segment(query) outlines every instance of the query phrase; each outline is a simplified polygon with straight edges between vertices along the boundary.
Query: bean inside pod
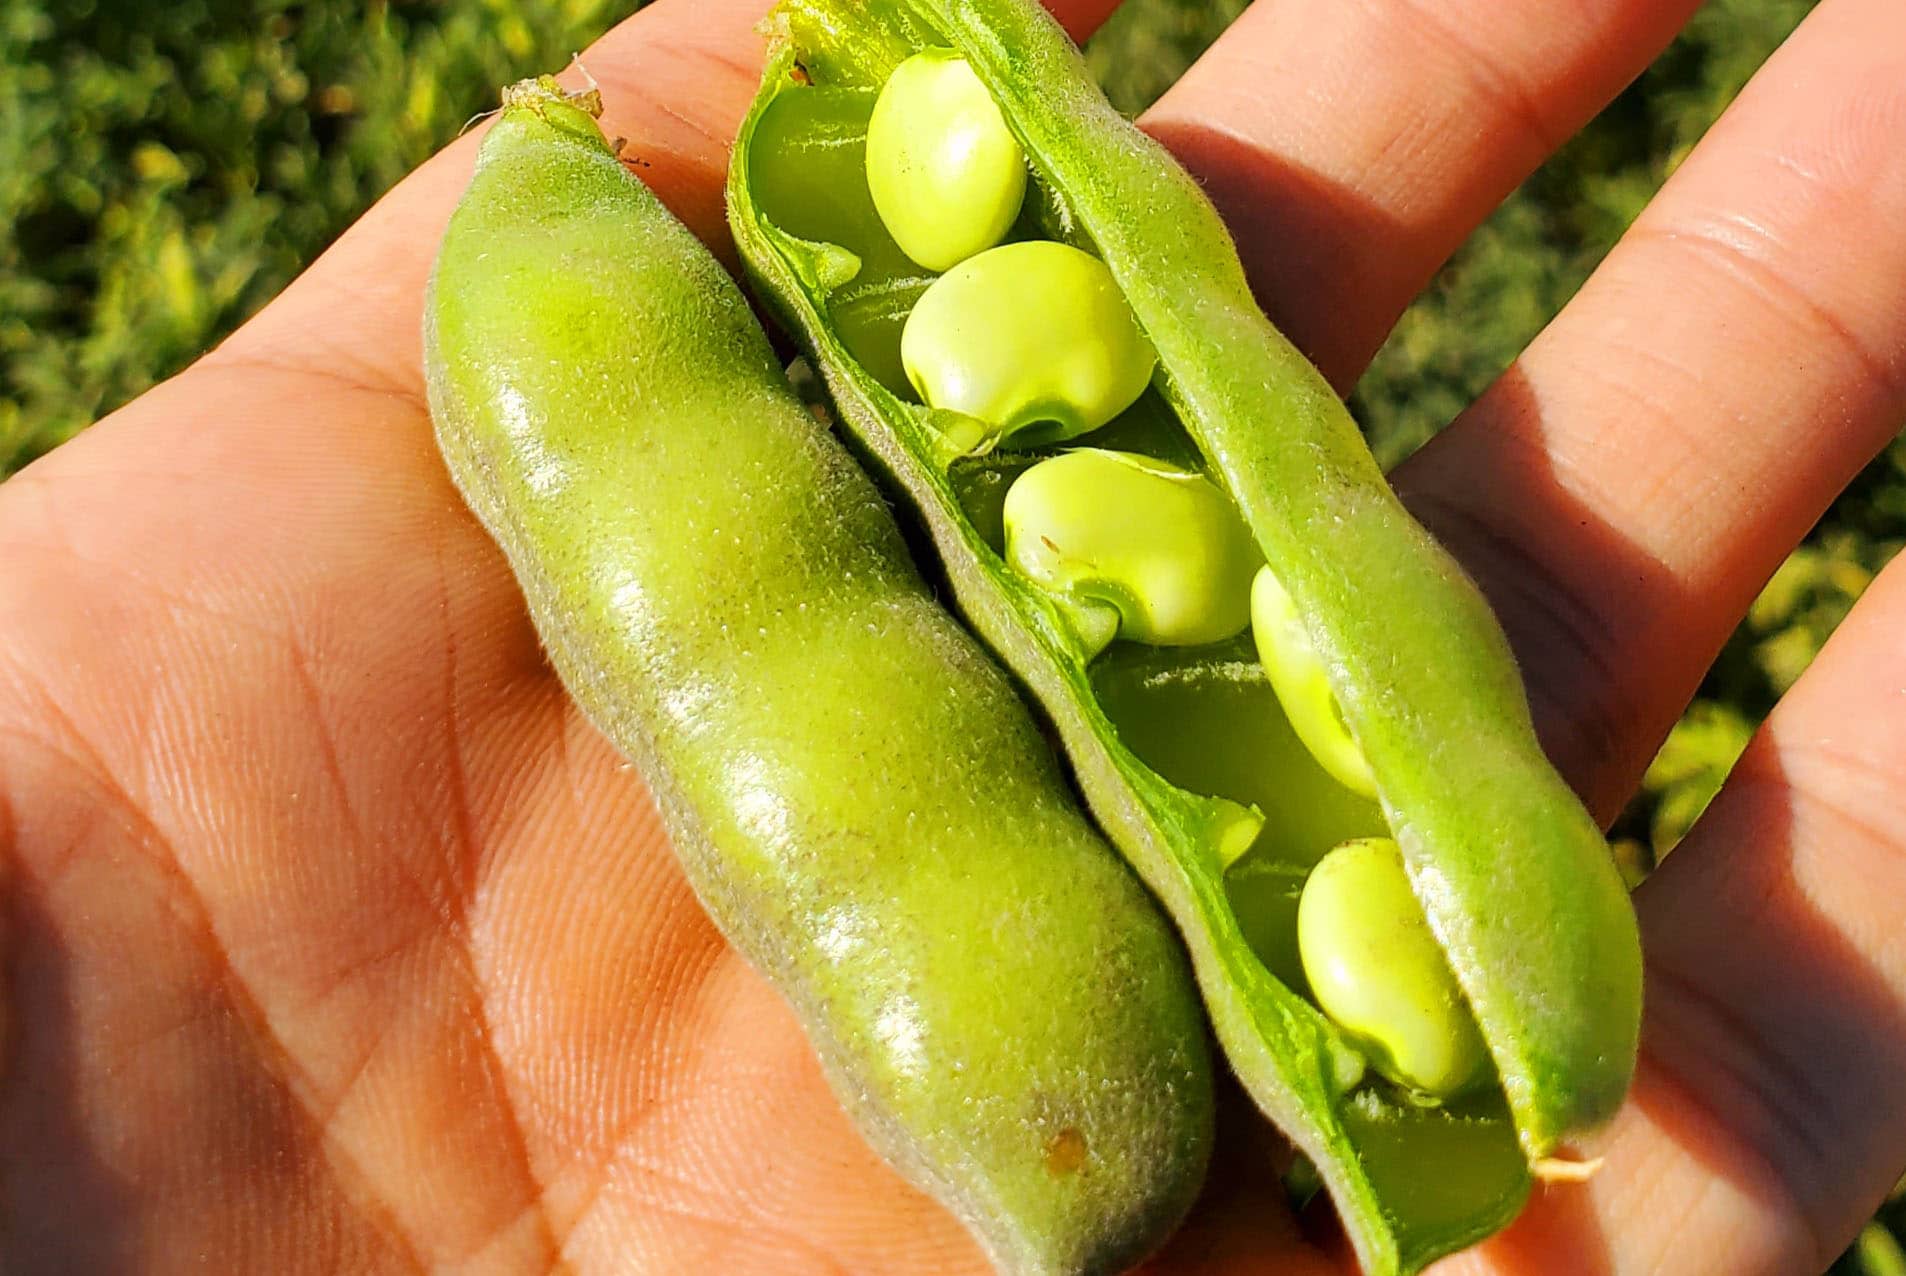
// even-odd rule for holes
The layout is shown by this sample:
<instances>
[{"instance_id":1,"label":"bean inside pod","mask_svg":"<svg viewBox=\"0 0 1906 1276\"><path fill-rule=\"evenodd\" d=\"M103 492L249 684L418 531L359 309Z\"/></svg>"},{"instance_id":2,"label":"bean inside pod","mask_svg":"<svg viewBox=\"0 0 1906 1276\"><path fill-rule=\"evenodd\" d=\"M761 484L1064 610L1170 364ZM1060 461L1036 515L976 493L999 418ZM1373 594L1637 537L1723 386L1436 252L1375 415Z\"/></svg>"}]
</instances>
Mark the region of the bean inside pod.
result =
<instances>
[{"instance_id":1,"label":"bean inside pod","mask_svg":"<svg viewBox=\"0 0 1906 1276\"><path fill-rule=\"evenodd\" d=\"M735 153L729 206L737 240L754 280L821 368L847 428L925 523L962 610L1049 712L1093 811L1181 926L1220 1042L1247 1089L1315 1165L1369 1271L1413 1270L1506 1224L1564 1141L1610 1115L1632 1071L1639 1012L1639 949L1632 914L1599 832L1541 755L1507 645L1474 587L1395 502L1339 400L1255 308L1228 238L1193 181L1106 105L1071 46L1036 6L1016 0L856 4L793 0L779 8L780 40ZM879 208L856 193L882 181L866 148L809 146L803 138L851 138L918 58L966 60L1027 159L1028 189L1006 240L936 278L898 249ZM1066 339L1097 348L1099 375L1055 405L1042 387L1008 414L942 387L1000 374L1015 331L1046 341L1089 306L1050 288L1041 307L1017 295L1011 271L928 342L908 329L953 277L1026 245L1058 245L1101 262L1144 346L1106 320ZM1334 964L1329 942L1350 928L1301 926L1306 884L1337 847L1393 845L1411 921L1447 970L1418 964L1390 980L1431 1014L1362 1021L1348 999L1316 996L1305 970ZM1163 471L1205 484L1232 521L1188 514ZM1053 481L1082 451L1126 459L1116 477ZM1143 354L1152 357L1145 386L1125 398ZM902 299L868 322L867 297ZM1152 469L1160 500L1127 478ZM945 366L919 377L924 343Z\"/></svg>"}]
</instances>

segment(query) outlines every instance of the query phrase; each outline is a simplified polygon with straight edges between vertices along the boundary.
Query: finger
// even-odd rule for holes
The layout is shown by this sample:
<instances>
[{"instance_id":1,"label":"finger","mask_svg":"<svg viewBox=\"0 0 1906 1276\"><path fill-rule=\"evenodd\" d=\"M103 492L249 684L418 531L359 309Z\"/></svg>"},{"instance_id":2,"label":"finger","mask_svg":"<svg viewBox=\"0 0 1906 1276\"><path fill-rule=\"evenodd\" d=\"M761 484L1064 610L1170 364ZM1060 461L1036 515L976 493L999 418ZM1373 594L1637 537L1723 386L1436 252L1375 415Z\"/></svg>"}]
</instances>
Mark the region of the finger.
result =
<instances>
[{"instance_id":1,"label":"finger","mask_svg":"<svg viewBox=\"0 0 1906 1276\"><path fill-rule=\"evenodd\" d=\"M1266 311L1342 390L1354 382L1401 312L1455 248L1519 182L1645 67L1697 5L1697 0L1614 0L1588 5L1558 5L1545 0L1359 0L1340 5L1256 4L1142 121L1200 177L1237 235L1248 271Z\"/></svg>"},{"instance_id":2,"label":"finger","mask_svg":"<svg viewBox=\"0 0 1906 1276\"><path fill-rule=\"evenodd\" d=\"M1893 0L1827 0L1761 72L1576 298L1483 399L1395 476L1407 502L1476 574L1502 616L1524 665L1551 754L1603 818L1612 818L1755 592L1854 474L1906 421L1906 169L1898 165L1898 140L1906 131L1906 11Z\"/></svg>"},{"instance_id":3,"label":"finger","mask_svg":"<svg viewBox=\"0 0 1906 1276\"><path fill-rule=\"evenodd\" d=\"M1584 1198L1539 1201L1517 1232L1457 1269L1465 1273L1550 1271L1533 1260L1547 1245L1567 1253L1589 1235L1612 1256L1607 1271L1677 1271L1695 1276L1822 1271L1850 1240L1898 1177L1906 1153L1906 950L1900 918L1906 895L1906 645L1906 559L1884 571L1813 665L1766 723L1707 813L1637 896L1649 962L1644 1060L1635 1091L1604 1146L1607 1167Z\"/></svg>"},{"instance_id":4,"label":"finger","mask_svg":"<svg viewBox=\"0 0 1906 1276\"><path fill-rule=\"evenodd\" d=\"M758 29L769 0L659 0L610 32L577 59L604 90L604 133L627 142L625 153L643 180L701 239L731 259L722 196L730 146L758 86L767 39ZM448 146L365 215L308 273L219 351L222 358L338 368L362 381L421 396L419 313L436 243L467 181L480 137L473 134ZM1048 6L1076 38L1084 38L1115 8L1118 0L1049 0ZM580 71L564 78L580 85Z\"/></svg>"}]
</instances>

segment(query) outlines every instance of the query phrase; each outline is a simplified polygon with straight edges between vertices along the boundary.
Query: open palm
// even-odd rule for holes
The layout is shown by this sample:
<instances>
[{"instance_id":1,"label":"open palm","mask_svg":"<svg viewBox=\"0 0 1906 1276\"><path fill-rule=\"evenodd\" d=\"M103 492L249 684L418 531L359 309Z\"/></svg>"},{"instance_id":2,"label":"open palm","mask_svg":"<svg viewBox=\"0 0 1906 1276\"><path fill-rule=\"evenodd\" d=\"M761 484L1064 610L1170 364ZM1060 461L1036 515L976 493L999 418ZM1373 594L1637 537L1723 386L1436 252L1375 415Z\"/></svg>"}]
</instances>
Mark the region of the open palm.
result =
<instances>
[{"instance_id":1,"label":"open palm","mask_svg":"<svg viewBox=\"0 0 1906 1276\"><path fill-rule=\"evenodd\" d=\"M404 183L276 303L212 356L0 488L0 833L6 973L0 1089L0 1250L7 1272L535 1270L944 1273L978 1268L974 1244L866 1149L832 1100L791 1014L715 934L681 881L639 777L583 722L544 662L510 575L446 481L422 401L418 323L430 257L474 156L467 138ZM1827 0L1687 164L1574 303L1479 402L1395 477L1407 500L1482 582L1518 646L1550 753L1601 816L1611 817L1761 582L1906 414L1906 10L1893 0ZM1906 1160L1906 678L1906 567L1887 572L1758 737L1706 819L1637 897L1651 958L1645 1053L1632 1101L1600 1145L1609 1167L1592 1185L1545 1191L1511 1233L1448 1266L1466 1272L1792 1273L1819 1270L1850 1236ZM1322 7L1264 0L1146 119L1227 212L1268 310L1341 386L1354 378L1411 295L1498 200L1666 43L1693 0L1364 0ZM720 172L758 66L760 0L662 0L585 55L645 180L721 250ZM1282 1210L1260 1119L1234 1102L1204 1205L1156 1267L1161 1272L1342 1271ZM1076 34L1104 18L1108 0L1056 4Z\"/></svg>"}]
</instances>

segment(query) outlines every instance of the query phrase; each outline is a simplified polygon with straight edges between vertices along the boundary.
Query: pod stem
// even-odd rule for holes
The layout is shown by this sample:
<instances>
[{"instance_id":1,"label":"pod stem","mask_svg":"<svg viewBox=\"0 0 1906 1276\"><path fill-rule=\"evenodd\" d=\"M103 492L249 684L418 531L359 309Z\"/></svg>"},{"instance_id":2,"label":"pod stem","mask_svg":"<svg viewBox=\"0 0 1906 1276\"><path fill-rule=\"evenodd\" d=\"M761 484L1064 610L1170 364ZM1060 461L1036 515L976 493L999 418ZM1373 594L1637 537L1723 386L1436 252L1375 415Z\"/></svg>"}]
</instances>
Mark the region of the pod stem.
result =
<instances>
[{"instance_id":1,"label":"pod stem","mask_svg":"<svg viewBox=\"0 0 1906 1276\"><path fill-rule=\"evenodd\" d=\"M522 80L506 87L501 94L502 107L506 110L521 107L545 117L549 106L560 105L580 111L594 120L599 120L604 110L601 90L596 86L574 92L564 89L553 76L543 75Z\"/></svg>"}]
</instances>

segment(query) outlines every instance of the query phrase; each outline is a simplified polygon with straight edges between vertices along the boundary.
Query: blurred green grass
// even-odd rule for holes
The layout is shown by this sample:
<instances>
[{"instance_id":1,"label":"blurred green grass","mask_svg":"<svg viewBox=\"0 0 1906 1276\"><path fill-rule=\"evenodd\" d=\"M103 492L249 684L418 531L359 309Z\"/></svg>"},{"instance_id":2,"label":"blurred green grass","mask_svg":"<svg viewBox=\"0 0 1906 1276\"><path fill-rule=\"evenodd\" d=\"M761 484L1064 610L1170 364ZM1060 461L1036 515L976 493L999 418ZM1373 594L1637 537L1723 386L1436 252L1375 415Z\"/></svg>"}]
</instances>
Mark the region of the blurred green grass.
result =
<instances>
[{"instance_id":1,"label":"blurred green grass","mask_svg":"<svg viewBox=\"0 0 1906 1276\"><path fill-rule=\"evenodd\" d=\"M496 85L564 62L639 0L17 0L0 1L0 474L45 451L195 358L276 293L374 198L493 102ZM1503 204L1407 313L1357 390L1352 403L1386 465L1408 455L1490 382L1569 297L1749 76L1811 7L1811 0L1711 0L1676 44L1607 111ZM1773 701L1794 681L1876 572L1899 547L1906 522L1906 446L1898 442L1855 482L1763 592L1666 744L1616 833L1625 860L1638 876L1686 832ZM1241 0L1131 0L1090 45L1091 62L1120 108L1135 112L1159 95L1244 6ZM1879 1223L1834 1267L1841 1276L1906 1276L1894 1236ZM1881 1218L1906 1225L1906 1205L1896 1200Z\"/></svg>"}]
</instances>

